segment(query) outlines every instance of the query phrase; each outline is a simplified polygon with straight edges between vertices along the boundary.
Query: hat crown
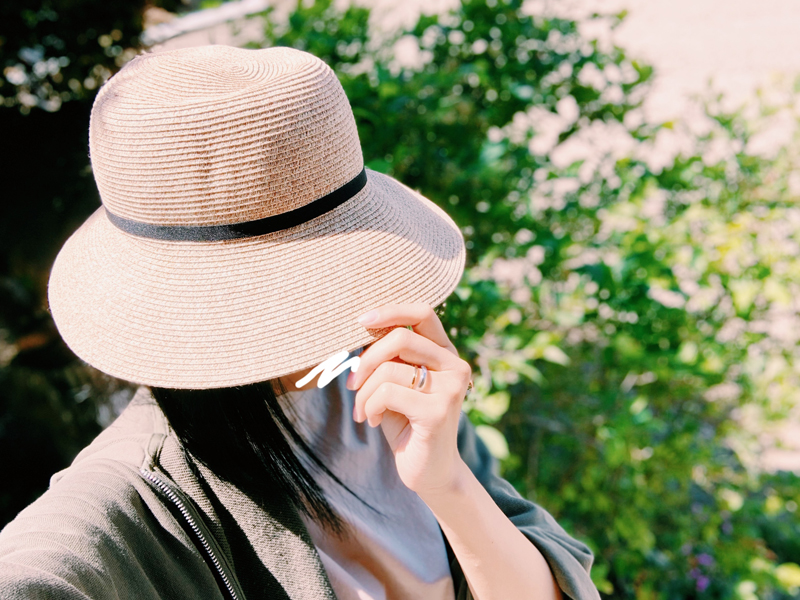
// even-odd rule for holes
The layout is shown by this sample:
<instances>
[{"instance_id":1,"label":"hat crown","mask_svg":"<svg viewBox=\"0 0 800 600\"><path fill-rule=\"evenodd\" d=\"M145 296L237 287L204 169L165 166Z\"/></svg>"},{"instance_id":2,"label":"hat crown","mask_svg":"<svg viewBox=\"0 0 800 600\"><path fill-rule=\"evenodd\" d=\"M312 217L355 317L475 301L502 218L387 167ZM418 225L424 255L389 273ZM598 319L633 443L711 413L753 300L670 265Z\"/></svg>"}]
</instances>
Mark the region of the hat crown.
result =
<instances>
[{"instance_id":1,"label":"hat crown","mask_svg":"<svg viewBox=\"0 0 800 600\"><path fill-rule=\"evenodd\" d=\"M353 113L343 89L332 69L317 57L303 51L282 47L254 50L215 45L140 55L131 61L102 87L92 107L89 138L91 162L103 205L119 217L159 225L221 225L258 220L299 208L343 186L363 169L363 158Z\"/></svg>"}]
</instances>

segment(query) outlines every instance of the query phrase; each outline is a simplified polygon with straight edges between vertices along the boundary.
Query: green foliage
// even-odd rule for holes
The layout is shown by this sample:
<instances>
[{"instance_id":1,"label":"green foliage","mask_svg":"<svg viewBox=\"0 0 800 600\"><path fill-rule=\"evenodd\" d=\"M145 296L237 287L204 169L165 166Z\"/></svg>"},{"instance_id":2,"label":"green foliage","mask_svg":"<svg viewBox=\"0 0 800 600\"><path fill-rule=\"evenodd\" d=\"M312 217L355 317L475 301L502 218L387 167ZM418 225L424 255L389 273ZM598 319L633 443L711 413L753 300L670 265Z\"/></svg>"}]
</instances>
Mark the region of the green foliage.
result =
<instances>
[{"instance_id":1,"label":"green foliage","mask_svg":"<svg viewBox=\"0 0 800 600\"><path fill-rule=\"evenodd\" d=\"M503 473L520 492L546 506L569 531L591 545L597 557L591 575L604 595L617 598L780 598L797 595L800 584L800 482L793 473L763 474L753 450L760 426L783 417L796 397L798 324L798 182L793 182L800 146L796 140L774 157L762 157L751 151L758 124L709 104L713 127L689 138L681 155L663 157L659 153L682 129L682 123L642 125L637 107L646 92L652 69L582 36L575 21L524 13L522 1L472 1L441 17L424 15L407 31L373 32L368 9L353 7L340 12L327 0L300 4L285 21L270 17L263 44L300 47L324 59L337 72L352 104L367 165L416 188L443 207L462 226L469 252L465 277L441 318L463 357L472 363L476 386L464 408L502 462ZM86 1L37 5L3 4L0 22L16 24L0 35L2 129L10 141L2 161L10 175L0 235L0 446L11 463L40 465L37 472L11 474L0 496L0 520L7 520L46 487L48 476L67 462L124 405L130 390L80 364L60 342L44 306L48 268L67 235L99 204L86 157L87 114L97 86L131 54L141 26L140 7ZM600 17L614 25L625 15Z\"/></svg>"},{"instance_id":2,"label":"green foliage","mask_svg":"<svg viewBox=\"0 0 800 600\"><path fill-rule=\"evenodd\" d=\"M747 452L754 434L745 421L782 417L797 389L795 284L797 237L791 226L799 217L786 178L791 170L786 158L766 159L747 152L748 124L739 114L726 115L709 105L715 128L692 141L690 150L662 161L652 156L665 136L680 130L679 124L642 125L635 116L652 70L628 59L620 49L605 51L581 36L575 21L524 14L520 2L464 2L458 10L441 17L423 15L411 30L380 36L370 32L368 10L359 7L338 12L327 0L298 6L286 23L270 23L264 44L296 46L323 58L338 74L354 109L367 166L393 175L437 202L462 226L469 250L466 278L450 300L443 321L476 373L476 389L465 407L491 447L504 456L503 432L511 452L503 460L504 474L523 493L545 505L572 533L591 544L598 558L592 574L602 593L618 598L777 597L797 593L798 547L781 530L797 531L796 503L800 482L788 473L772 486ZM569 153L594 139L620 141L569 160ZM397 49L410 47L418 64L400 64ZM782 317L788 331L768 325ZM722 146L728 153L714 159L711 153Z\"/></svg>"},{"instance_id":3,"label":"green foliage","mask_svg":"<svg viewBox=\"0 0 800 600\"><path fill-rule=\"evenodd\" d=\"M15 107L27 114L33 106L52 112L59 110L63 102L74 100L93 100L96 91L108 77L137 53L142 25L143 2L127 2L115 3L102 0L46 0L35 2L29 0L5 1L0 4L0 66L3 76L0 80L0 106ZM151 5L174 9L181 4L176 0L150 2Z\"/></svg>"},{"instance_id":4,"label":"green foliage","mask_svg":"<svg viewBox=\"0 0 800 600\"><path fill-rule=\"evenodd\" d=\"M115 3L92 0L60 0L37 2L23 0L0 3L0 129L3 135L0 158L4 170L0 222L0 452L7 470L0 494L0 524L4 524L46 489L51 475L67 465L82 448L106 426L131 396L127 385L102 375L78 361L60 339L47 309L46 288L50 267L62 243L100 204L91 173L87 148L89 113L98 86L135 53L142 24L143 3Z\"/></svg>"}]
</instances>

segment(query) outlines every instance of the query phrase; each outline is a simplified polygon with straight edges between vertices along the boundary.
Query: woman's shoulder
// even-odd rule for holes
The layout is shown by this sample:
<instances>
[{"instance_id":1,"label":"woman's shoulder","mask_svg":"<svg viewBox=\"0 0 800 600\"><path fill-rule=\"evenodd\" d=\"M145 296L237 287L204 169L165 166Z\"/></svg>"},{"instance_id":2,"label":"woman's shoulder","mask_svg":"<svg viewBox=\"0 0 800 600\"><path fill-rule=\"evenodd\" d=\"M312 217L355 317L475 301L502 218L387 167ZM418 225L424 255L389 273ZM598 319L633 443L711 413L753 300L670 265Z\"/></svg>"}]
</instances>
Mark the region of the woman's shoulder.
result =
<instances>
[{"instance_id":1,"label":"woman's shoulder","mask_svg":"<svg viewBox=\"0 0 800 600\"><path fill-rule=\"evenodd\" d=\"M149 589L148 597L161 597L154 591L165 582L154 583L153 579L164 578L178 591L193 562L198 566L194 577L208 577L208 571L192 544L160 498L139 473L140 466L149 454L148 445L158 433L156 425L138 403L147 400L141 396L117 420L80 453L69 467L53 475L48 490L24 509L0 531L0 587L5 598L57 597L62 598L107 598L142 597L142 590ZM210 590L216 589L212 577ZM189 590L191 581L183 582Z\"/></svg>"},{"instance_id":2,"label":"woman's shoulder","mask_svg":"<svg viewBox=\"0 0 800 600\"><path fill-rule=\"evenodd\" d=\"M34 518L43 511L53 514L69 511L75 502L89 512L94 507L102 507L101 514L106 514L112 506L127 506L137 498L141 468L152 463L169 430L166 421L146 388L140 387L121 414L91 442L79 452L69 466L53 474L47 491L36 501L24 509L12 523L29 517Z\"/></svg>"}]
</instances>

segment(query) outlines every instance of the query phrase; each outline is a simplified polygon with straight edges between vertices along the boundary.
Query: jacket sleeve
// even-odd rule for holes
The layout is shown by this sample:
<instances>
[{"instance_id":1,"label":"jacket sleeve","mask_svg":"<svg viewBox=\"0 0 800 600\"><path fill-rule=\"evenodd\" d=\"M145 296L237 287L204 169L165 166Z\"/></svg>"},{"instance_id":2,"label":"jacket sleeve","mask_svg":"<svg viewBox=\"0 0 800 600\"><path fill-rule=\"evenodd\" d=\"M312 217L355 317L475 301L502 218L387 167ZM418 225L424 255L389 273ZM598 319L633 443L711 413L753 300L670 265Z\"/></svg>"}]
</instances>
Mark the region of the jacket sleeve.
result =
<instances>
[{"instance_id":1,"label":"jacket sleeve","mask_svg":"<svg viewBox=\"0 0 800 600\"><path fill-rule=\"evenodd\" d=\"M546 559L562 592L573 600L598 600L600 596L589 575L593 557L589 548L569 535L545 509L521 496L510 483L497 474L497 462L481 439L477 435L474 427L463 411L459 421L458 444L460 455L499 507L528 539L533 543ZM444 535L457 600L474 600L460 565Z\"/></svg>"}]
</instances>

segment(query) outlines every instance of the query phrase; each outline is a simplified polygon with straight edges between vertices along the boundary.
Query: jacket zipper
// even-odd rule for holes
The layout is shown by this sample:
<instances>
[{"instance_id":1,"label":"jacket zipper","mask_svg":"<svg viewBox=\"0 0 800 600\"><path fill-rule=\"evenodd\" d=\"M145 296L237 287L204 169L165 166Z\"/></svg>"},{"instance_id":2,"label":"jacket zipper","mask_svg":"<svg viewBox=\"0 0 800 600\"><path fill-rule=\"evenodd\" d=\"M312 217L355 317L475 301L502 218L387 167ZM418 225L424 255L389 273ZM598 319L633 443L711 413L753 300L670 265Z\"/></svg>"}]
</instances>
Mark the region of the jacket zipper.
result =
<instances>
[{"instance_id":1,"label":"jacket zipper","mask_svg":"<svg viewBox=\"0 0 800 600\"><path fill-rule=\"evenodd\" d=\"M187 506L175 492L164 482L153 473L143 468L139 470L143 477L159 488L178 509L200 542L206 553L215 567L228 592L231 600L240 600L235 591L230 579L225 572L220 561L198 525L197 521L191 513Z\"/></svg>"}]
</instances>

